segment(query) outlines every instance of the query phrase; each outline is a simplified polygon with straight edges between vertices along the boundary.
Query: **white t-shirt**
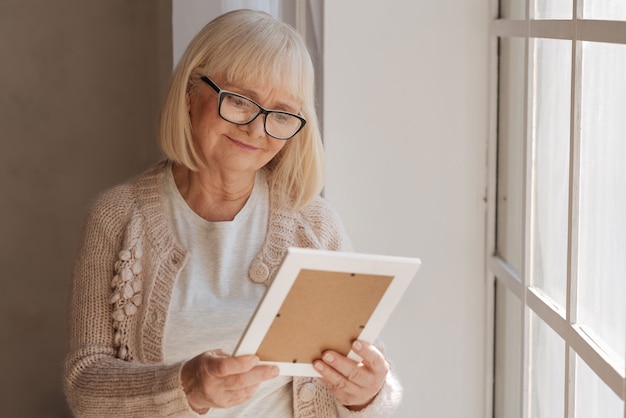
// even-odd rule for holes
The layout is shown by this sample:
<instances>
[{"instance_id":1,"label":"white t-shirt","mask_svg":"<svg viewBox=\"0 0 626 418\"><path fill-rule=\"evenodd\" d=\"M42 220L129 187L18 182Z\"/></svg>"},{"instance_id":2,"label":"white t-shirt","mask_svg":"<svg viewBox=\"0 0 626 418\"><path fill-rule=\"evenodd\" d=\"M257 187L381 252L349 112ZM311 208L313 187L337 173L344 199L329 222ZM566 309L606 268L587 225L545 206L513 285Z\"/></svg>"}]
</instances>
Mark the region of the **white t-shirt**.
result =
<instances>
[{"instance_id":1,"label":"white t-shirt","mask_svg":"<svg viewBox=\"0 0 626 418\"><path fill-rule=\"evenodd\" d=\"M174 286L164 333L164 362L169 363L188 360L205 351L219 349L232 353L267 288L263 285L253 282L248 276L249 266L260 249L266 234L269 215L269 192L266 177L262 171L257 172L252 193L244 206L232 221L220 222L208 222L190 208L177 189L170 165L167 170L161 185L166 215L175 236L181 245L188 251L189 257ZM253 399L237 407L226 409L211 409L207 417L293 417L293 407L291 378L280 376L262 384Z\"/></svg>"}]
</instances>

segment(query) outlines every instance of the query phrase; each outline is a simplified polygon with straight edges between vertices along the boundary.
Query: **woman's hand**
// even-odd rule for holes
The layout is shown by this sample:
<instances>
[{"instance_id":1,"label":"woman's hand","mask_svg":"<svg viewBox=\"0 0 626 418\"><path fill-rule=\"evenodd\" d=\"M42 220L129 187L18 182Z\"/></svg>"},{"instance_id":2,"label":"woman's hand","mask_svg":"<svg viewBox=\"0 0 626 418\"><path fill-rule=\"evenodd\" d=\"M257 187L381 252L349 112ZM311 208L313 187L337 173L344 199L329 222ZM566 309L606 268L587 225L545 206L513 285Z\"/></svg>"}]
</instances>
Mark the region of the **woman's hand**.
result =
<instances>
[{"instance_id":1,"label":"woman's hand","mask_svg":"<svg viewBox=\"0 0 626 418\"><path fill-rule=\"evenodd\" d=\"M359 341L354 341L352 349L362 358L362 362L357 362L333 351L323 352L322 359L314 362L314 367L321 375L321 380L340 402L352 410L359 410L368 406L383 386L389 369L389 365L380 351L370 344Z\"/></svg>"},{"instance_id":2,"label":"woman's hand","mask_svg":"<svg viewBox=\"0 0 626 418\"><path fill-rule=\"evenodd\" d=\"M189 404L195 412L204 414L211 408L227 408L243 403L253 396L261 382L276 377L278 373L278 368L274 366L259 366L259 357L251 355L232 357L220 350L216 350L203 353L195 357L184 364L181 374L182 383Z\"/></svg>"}]
</instances>

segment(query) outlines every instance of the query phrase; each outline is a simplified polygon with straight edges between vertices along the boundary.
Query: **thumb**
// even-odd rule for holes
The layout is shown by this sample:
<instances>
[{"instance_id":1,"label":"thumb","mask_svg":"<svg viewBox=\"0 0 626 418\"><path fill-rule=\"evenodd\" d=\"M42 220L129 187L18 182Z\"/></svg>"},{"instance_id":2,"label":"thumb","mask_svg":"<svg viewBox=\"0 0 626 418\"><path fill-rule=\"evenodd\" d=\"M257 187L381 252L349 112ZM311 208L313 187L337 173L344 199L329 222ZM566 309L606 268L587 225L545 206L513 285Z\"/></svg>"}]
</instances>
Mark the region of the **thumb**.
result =
<instances>
[{"instance_id":1,"label":"thumb","mask_svg":"<svg viewBox=\"0 0 626 418\"><path fill-rule=\"evenodd\" d=\"M247 372L256 366L259 362L259 358L255 355L249 355L234 357L229 356L222 352L211 351L206 353L204 357L205 363L205 369L212 375L220 377L244 373Z\"/></svg>"}]
</instances>

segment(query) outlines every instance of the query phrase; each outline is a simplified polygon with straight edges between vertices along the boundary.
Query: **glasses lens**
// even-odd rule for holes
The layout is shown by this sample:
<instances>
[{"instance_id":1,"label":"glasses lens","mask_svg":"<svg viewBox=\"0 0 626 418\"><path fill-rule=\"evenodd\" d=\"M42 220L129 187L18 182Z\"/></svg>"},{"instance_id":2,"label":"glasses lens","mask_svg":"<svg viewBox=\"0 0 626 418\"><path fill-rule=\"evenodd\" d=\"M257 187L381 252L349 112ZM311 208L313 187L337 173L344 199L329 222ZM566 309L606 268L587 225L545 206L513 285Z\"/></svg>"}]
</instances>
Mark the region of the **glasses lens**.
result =
<instances>
[{"instance_id":1,"label":"glasses lens","mask_svg":"<svg viewBox=\"0 0 626 418\"><path fill-rule=\"evenodd\" d=\"M298 132L302 125L302 121L292 114L273 111L267 114L266 117L265 126L266 130L270 135L280 139L285 139L290 138Z\"/></svg>"},{"instance_id":2,"label":"glasses lens","mask_svg":"<svg viewBox=\"0 0 626 418\"><path fill-rule=\"evenodd\" d=\"M220 115L227 120L233 123L240 124L245 124L251 122L256 116L260 110L256 104L245 97L229 93L223 94L220 106Z\"/></svg>"},{"instance_id":3,"label":"glasses lens","mask_svg":"<svg viewBox=\"0 0 626 418\"><path fill-rule=\"evenodd\" d=\"M221 91L219 112L221 117L230 122L241 125L250 123L261 113L261 109L256 103L245 97L232 93ZM288 139L294 136L300 130L304 123L300 118L290 113L278 111L267 111L265 119L265 130L269 135L278 139Z\"/></svg>"}]
</instances>

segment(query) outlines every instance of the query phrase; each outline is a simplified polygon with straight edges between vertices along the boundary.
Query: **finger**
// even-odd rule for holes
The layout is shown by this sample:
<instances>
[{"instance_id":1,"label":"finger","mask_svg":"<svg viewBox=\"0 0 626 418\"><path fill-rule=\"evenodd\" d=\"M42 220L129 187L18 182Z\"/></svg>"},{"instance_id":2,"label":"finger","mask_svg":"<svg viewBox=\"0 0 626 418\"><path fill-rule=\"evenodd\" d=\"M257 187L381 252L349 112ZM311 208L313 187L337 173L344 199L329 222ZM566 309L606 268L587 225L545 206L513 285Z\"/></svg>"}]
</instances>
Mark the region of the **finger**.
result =
<instances>
[{"instance_id":1,"label":"finger","mask_svg":"<svg viewBox=\"0 0 626 418\"><path fill-rule=\"evenodd\" d=\"M331 362L329 358L329 353L325 353L326 360L315 360L314 365L315 369L320 373L321 377L320 379L328 389L336 395L336 396L345 393L353 393L358 392L359 388L355 383L350 381L346 376L333 367L334 359Z\"/></svg>"},{"instance_id":2,"label":"finger","mask_svg":"<svg viewBox=\"0 0 626 418\"><path fill-rule=\"evenodd\" d=\"M257 373L257 378L258 376L259 381L263 381L272 379L278 376L280 371L279 367L270 365L260 365L256 367L251 371Z\"/></svg>"},{"instance_id":3,"label":"finger","mask_svg":"<svg viewBox=\"0 0 626 418\"><path fill-rule=\"evenodd\" d=\"M358 340L353 343L352 347L355 353L359 355L362 359L363 364L373 371L376 374L382 374L386 375L389 370L389 365L384 356L376 347L371 344Z\"/></svg>"},{"instance_id":4,"label":"finger","mask_svg":"<svg viewBox=\"0 0 626 418\"><path fill-rule=\"evenodd\" d=\"M259 363L259 358L254 355L250 355L234 357L225 356L218 352L206 352L203 358L204 362L203 364L204 370L209 374L218 377L223 377L240 374L250 371L253 368Z\"/></svg>"},{"instance_id":5,"label":"finger","mask_svg":"<svg viewBox=\"0 0 626 418\"><path fill-rule=\"evenodd\" d=\"M269 380L277 376L279 371L278 367L267 365L259 365L247 372L222 378L222 384L225 390L231 390L236 391L252 387L257 386L264 381Z\"/></svg>"},{"instance_id":6,"label":"finger","mask_svg":"<svg viewBox=\"0 0 626 418\"><path fill-rule=\"evenodd\" d=\"M229 357L231 357L231 355L230 355L221 349L214 349L216 350L211 350L206 353L208 353L216 357L224 358Z\"/></svg>"},{"instance_id":7,"label":"finger","mask_svg":"<svg viewBox=\"0 0 626 418\"><path fill-rule=\"evenodd\" d=\"M347 388L349 382L359 387L366 387L375 384L375 376L364 366L355 361L333 351L329 350L323 354L322 359L325 365L337 372L337 374L328 372L329 381L333 386L341 388Z\"/></svg>"},{"instance_id":8,"label":"finger","mask_svg":"<svg viewBox=\"0 0 626 418\"><path fill-rule=\"evenodd\" d=\"M256 392L261 383L278 375L278 367L264 365L255 367L251 370L243 373L221 377L212 376L205 382L204 391L208 394L213 405L220 408L227 408L244 402L251 398Z\"/></svg>"}]
</instances>

